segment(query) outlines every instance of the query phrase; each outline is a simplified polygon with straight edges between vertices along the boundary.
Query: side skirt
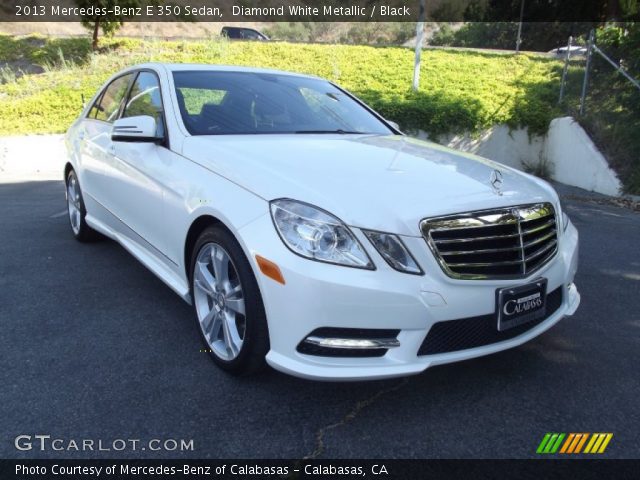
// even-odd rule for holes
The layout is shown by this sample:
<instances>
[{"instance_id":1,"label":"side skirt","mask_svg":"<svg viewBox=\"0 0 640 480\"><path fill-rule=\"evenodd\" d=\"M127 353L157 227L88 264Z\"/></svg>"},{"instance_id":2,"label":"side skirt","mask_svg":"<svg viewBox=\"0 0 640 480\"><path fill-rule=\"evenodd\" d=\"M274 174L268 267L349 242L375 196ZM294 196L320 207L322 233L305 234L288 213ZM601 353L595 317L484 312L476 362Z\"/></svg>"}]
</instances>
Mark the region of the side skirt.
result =
<instances>
[{"instance_id":1,"label":"side skirt","mask_svg":"<svg viewBox=\"0 0 640 480\"><path fill-rule=\"evenodd\" d=\"M85 195L85 204L88 199L92 204L92 210L99 209L118 226L114 228L95 216L87 212L85 219L89 226L117 242L176 293L186 302L191 305L192 301L188 283L175 272L166 264L169 260L163 261L164 256L159 252L155 252L155 248L88 195ZM123 232L127 232L126 236Z\"/></svg>"}]
</instances>

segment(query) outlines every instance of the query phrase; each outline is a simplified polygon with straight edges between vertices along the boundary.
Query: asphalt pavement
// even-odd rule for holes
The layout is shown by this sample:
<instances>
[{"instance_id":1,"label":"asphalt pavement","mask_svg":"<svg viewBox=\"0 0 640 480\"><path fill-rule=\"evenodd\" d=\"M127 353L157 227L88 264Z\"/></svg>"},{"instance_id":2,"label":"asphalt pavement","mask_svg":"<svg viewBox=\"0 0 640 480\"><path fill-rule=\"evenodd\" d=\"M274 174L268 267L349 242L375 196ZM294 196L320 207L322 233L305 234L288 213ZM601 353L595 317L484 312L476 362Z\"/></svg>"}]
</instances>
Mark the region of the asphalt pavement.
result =
<instances>
[{"instance_id":1,"label":"asphalt pavement","mask_svg":"<svg viewBox=\"0 0 640 480\"><path fill-rule=\"evenodd\" d=\"M527 345L491 356L434 368L411 378L359 383L320 383L293 378L270 370L257 377L234 378L217 369L202 349L191 308L117 244L109 240L84 245L73 240L65 214L64 189L62 181L0 183L0 458L304 458L532 458L545 432L612 432L614 436L603 458L639 458L640 450L640 212L598 202L600 197L564 187L565 207L581 234L580 267L576 282L583 298L579 311ZM116 439L147 439L193 440L193 451L75 451L69 441L102 440L110 447ZM29 451L15 449L16 436L40 434L60 439L64 451L40 450L37 441Z\"/></svg>"}]
</instances>

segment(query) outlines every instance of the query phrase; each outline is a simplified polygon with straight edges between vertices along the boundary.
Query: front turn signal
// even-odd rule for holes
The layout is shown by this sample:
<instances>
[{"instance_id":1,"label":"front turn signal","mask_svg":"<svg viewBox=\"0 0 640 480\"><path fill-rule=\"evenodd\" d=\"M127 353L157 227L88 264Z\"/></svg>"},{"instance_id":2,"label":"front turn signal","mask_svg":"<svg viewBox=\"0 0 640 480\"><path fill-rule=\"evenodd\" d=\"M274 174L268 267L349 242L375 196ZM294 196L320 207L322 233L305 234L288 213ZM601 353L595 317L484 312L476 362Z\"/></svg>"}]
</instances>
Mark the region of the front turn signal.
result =
<instances>
[{"instance_id":1,"label":"front turn signal","mask_svg":"<svg viewBox=\"0 0 640 480\"><path fill-rule=\"evenodd\" d=\"M255 255L256 260L261 271L264 275L283 285L285 284L285 280L278 266L273 262L259 255Z\"/></svg>"}]
</instances>

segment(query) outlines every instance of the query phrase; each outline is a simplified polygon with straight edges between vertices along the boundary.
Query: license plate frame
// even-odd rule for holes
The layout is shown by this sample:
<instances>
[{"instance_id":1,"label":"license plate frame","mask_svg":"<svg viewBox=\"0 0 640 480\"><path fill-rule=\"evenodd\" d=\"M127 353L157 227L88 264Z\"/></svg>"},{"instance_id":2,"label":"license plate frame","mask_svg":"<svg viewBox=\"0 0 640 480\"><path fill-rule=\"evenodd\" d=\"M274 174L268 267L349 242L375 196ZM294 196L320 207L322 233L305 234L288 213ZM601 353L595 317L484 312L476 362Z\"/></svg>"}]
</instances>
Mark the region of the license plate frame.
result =
<instances>
[{"instance_id":1,"label":"license plate frame","mask_svg":"<svg viewBox=\"0 0 640 480\"><path fill-rule=\"evenodd\" d=\"M498 331L503 331L538 320L545 317L546 312L547 286L548 280L545 278L540 278L527 284L502 288L496 290L496 323Z\"/></svg>"}]
</instances>

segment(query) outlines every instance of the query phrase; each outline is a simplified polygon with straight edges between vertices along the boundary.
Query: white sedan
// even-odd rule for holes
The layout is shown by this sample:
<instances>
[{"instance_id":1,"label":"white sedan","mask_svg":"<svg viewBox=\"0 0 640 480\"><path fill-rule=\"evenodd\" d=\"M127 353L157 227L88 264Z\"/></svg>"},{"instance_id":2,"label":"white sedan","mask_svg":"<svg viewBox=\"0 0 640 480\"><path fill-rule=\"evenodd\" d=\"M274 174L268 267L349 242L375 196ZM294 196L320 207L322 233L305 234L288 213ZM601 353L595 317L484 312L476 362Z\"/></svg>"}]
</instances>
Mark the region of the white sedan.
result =
<instances>
[{"instance_id":1,"label":"white sedan","mask_svg":"<svg viewBox=\"0 0 640 480\"><path fill-rule=\"evenodd\" d=\"M279 71L219 66L147 64L129 68L110 78L66 134L68 160L64 172L71 229L78 240L88 241L102 234L117 241L193 307L204 343L216 364L235 375L256 372L267 363L278 370L306 378L330 380L360 380L416 374L429 367L497 352L529 341L577 309L580 298L573 281L577 267L578 233L562 209L558 196L548 183L500 164L409 137L346 91L324 79Z\"/></svg>"}]
</instances>

